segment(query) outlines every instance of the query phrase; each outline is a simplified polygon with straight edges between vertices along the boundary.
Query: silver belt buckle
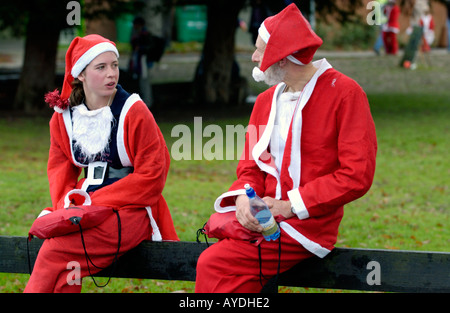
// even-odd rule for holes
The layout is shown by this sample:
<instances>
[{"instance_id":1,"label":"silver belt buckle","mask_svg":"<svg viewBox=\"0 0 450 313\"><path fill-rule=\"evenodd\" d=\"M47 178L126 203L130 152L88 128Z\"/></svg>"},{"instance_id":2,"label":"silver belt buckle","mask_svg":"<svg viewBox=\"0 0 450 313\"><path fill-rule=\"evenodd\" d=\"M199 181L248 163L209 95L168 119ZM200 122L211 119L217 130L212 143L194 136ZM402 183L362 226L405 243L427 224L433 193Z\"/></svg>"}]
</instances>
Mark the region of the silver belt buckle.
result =
<instances>
[{"instance_id":1,"label":"silver belt buckle","mask_svg":"<svg viewBox=\"0 0 450 313\"><path fill-rule=\"evenodd\" d=\"M91 185L99 185L103 183L105 175L107 168L107 162L103 162L98 161L89 163L88 167L87 180L90 186Z\"/></svg>"}]
</instances>

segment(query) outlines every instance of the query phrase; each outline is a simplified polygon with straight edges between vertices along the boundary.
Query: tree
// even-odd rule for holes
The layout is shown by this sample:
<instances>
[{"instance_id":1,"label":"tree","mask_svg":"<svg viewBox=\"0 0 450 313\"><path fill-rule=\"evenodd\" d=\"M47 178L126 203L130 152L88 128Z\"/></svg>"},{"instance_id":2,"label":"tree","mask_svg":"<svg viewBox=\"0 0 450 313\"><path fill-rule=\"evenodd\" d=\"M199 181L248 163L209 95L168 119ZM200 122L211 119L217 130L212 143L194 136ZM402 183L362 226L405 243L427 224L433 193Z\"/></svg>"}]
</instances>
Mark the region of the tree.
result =
<instances>
[{"instance_id":1,"label":"tree","mask_svg":"<svg viewBox=\"0 0 450 313\"><path fill-rule=\"evenodd\" d=\"M202 68L203 66L203 75L198 75L195 83L197 87L197 100L209 104L226 104L230 101L231 87L231 76L234 59L234 43L235 33L238 21L238 15L246 0L233 0L235 1L222 0L208 1L208 24L203 51Z\"/></svg>"},{"instance_id":2,"label":"tree","mask_svg":"<svg viewBox=\"0 0 450 313\"><path fill-rule=\"evenodd\" d=\"M68 15L72 15L73 6L66 7L69 1L53 0L17 0L0 2L0 30L10 26L16 35L25 34L26 38L24 60L13 107L16 110L22 110L26 113L33 113L41 111L45 108L44 93L55 89L56 61L60 31L73 26L68 21ZM130 2L126 0L88 0L84 10L90 12L84 17L95 18L101 15L109 17L114 17L123 12L130 12ZM25 23L25 30L20 26Z\"/></svg>"},{"instance_id":3,"label":"tree","mask_svg":"<svg viewBox=\"0 0 450 313\"><path fill-rule=\"evenodd\" d=\"M52 89L54 85L57 49L60 31L67 26L66 21L67 10L66 9L66 2L55 0L36 0L34 1L26 1L29 14L27 24L24 62L14 103L14 109L19 110L23 110L27 113L32 113L43 109L43 95L48 91Z\"/></svg>"}]
</instances>

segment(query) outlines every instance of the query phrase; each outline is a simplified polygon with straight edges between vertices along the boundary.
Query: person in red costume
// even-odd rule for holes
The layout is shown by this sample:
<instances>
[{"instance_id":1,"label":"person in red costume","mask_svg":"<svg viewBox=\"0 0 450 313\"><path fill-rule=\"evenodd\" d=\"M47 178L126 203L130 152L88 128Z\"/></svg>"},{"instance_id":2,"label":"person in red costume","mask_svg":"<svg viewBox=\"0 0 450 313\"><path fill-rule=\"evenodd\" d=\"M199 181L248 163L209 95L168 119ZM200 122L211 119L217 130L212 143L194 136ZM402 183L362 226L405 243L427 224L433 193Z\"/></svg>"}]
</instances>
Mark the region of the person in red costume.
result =
<instances>
[{"instance_id":1,"label":"person in red costume","mask_svg":"<svg viewBox=\"0 0 450 313\"><path fill-rule=\"evenodd\" d=\"M399 23L400 9L398 5L396 4L396 0L389 0L384 9L384 13L387 18L387 22L382 26L383 38L386 54L396 55L398 51L398 45L397 34L399 31L400 26Z\"/></svg>"},{"instance_id":2,"label":"person in red costume","mask_svg":"<svg viewBox=\"0 0 450 313\"><path fill-rule=\"evenodd\" d=\"M375 128L366 94L356 82L336 70L324 59L312 62L313 57L322 41L314 32L295 4L291 4L278 14L268 18L261 24L252 61L258 64L253 73L256 80L262 80L273 86L258 96L250 118L243 154L237 166L237 178L228 190L217 198L214 205L217 212L213 214L205 227L206 235L220 239L201 254L197 265L196 292L260 292L268 280L279 272L284 272L302 260L315 256L323 258L333 249L337 239L338 228L344 213L343 206L365 194L373 182L377 146ZM262 228L249 211L249 203L244 187L248 182L259 196L267 203L281 230L279 240L266 242L261 234Z\"/></svg>"},{"instance_id":3,"label":"person in red costume","mask_svg":"<svg viewBox=\"0 0 450 313\"><path fill-rule=\"evenodd\" d=\"M167 205L162 195L170 163L170 157L162 134L146 105L137 94L129 94L119 84L118 52L114 43L99 35L89 35L84 37L76 37L71 43L66 54L66 70L61 94L56 90L46 95L46 100L55 111L50 122L50 146L48 164L48 175L52 207L43 210L40 216L75 205L108 206L118 211L121 227L119 256L136 246L143 240L179 240ZM81 292L81 279L74 279L74 270L78 271L80 278L93 274L110 265L115 258L118 247L118 217L114 213L96 226L82 231L86 248L82 244L79 232L46 239L41 247L25 292ZM94 176L94 168L103 170L104 177ZM88 267L85 255L85 248L93 264ZM79 179L84 169L85 177Z\"/></svg>"}]
</instances>

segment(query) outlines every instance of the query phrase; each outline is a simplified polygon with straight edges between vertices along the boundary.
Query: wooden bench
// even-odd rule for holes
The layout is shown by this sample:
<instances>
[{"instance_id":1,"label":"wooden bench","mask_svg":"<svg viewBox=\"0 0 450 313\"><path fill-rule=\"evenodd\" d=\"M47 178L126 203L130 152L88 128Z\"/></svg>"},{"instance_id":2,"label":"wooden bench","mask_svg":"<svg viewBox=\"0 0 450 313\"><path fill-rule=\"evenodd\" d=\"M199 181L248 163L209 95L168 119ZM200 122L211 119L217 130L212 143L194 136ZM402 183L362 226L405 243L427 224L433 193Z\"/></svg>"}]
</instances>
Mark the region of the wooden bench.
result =
<instances>
[{"instance_id":1,"label":"wooden bench","mask_svg":"<svg viewBox=\"0 0 450 313\"><path fill-rule=\"evenodd\" d=\"M371 291L406 292L450 292L450 253L444 252L429 252L367 249L336 248L324 259L314 257L305 261L279 276L279 285L284 286L309 287ZM196 265L198 257L203 250L207 248L206 243L186 242L155 242L145 241L138 246L121 257L112 277L172 280L195 281ZM20 237L0 236L0 272L13 273L29 273L28 255L32 268L43 240L34 239L30 242L27 253L27 237ZM110 273L106 270L96 275L100 277L108 277Z\"/></svg>"}]
</instances>

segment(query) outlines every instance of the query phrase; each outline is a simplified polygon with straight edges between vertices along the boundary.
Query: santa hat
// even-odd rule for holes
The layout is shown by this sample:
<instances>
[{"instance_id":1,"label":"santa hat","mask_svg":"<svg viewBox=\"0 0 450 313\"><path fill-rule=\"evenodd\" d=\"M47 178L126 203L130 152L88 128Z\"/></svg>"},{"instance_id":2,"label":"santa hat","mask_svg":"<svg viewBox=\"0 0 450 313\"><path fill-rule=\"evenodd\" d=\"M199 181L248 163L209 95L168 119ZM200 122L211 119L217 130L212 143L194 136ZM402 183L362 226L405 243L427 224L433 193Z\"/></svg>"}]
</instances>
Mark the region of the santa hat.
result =
<instances>
[{"instance_id":1,"label":"santa hat","mask_svg":"<svg viewBox=\"0 0 450 313\"><path fill-rule=\"evenodd\" d=\"M62 113L69 105L69 99L72 89L72 83L92 60L102 53L110 51L115 53L119 58L119 53L113 41L111 41L99 35L93 34L82 37L77 37L73 39L66 53L65 62L65 75L61 94L56 90L45 95L45 101L57 112Z\"/></svg>"},{"instance_id":2,"label":"santa hat","mask_svg":"<svg viewBox=\"0 0 450 313\"><path fill-rule=\"evenodd\" d=\"M299 65L304 65L310 63L316 51L323 43L322 39L315 34L307 20L303 16L295 4L291 4L279 13L273 16L266 18L259 28L259 35L266 44L266 46L260 68L263 72L272 65L286 57L292 62Z\"/></svg>"}]
</instances>

